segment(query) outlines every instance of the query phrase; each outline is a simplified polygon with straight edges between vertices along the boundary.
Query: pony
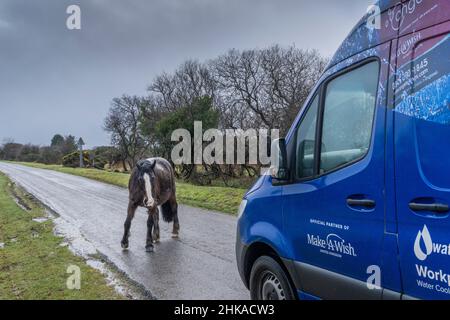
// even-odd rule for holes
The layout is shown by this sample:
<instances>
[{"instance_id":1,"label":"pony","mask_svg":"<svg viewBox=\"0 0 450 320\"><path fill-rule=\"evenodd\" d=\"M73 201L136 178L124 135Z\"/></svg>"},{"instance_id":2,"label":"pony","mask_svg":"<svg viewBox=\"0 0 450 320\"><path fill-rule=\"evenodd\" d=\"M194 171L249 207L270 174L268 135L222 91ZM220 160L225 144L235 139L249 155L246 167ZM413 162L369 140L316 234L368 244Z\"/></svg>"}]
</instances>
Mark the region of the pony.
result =
<instances>
[{"instance_id":1,"label":"pony","mask_svg":"<svg viewBox=\"0 0 450 320\"><path fill-rule=\"evenodd\" d=\"M146 248L146 252L153 252L154 249L153 242L158 243L160 239L159 218L159 205L161 208L163 220L168 223L173 222L172 238L178 238L180 227L178 217L178 206L176 198L176 191L174 170L171 165L166 159L160 158L150 158L148 159L139 161L133 170L130 177L128 186L129 194L129 200L126 220L124 224L124 233L121 245L123 249L128 249L131 223L138 207L143 207L147 209L148 213L147 227Z\"/></svg>"}]
</instances>

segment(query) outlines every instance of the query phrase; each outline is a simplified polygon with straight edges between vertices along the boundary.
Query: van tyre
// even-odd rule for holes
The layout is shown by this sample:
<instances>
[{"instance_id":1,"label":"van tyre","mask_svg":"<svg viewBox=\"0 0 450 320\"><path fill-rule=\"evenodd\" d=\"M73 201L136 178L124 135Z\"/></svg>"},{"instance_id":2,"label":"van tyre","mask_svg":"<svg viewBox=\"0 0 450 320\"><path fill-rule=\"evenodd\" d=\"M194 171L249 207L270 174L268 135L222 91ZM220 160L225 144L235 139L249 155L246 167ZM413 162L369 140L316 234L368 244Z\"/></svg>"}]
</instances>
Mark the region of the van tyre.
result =
<instances>
[{"instance_id":1,"label":"van tyre","mask_svg":"<svg viewBox=\"0 0 450 320\"><path fill-rule=\"evenodd\" d=\"M268 256L263 256L258 258L253 265L250 276L250 292L252 300L295 300L295 297L287 275L281 266L272 258Z\"/></svg>"}]
</instances>

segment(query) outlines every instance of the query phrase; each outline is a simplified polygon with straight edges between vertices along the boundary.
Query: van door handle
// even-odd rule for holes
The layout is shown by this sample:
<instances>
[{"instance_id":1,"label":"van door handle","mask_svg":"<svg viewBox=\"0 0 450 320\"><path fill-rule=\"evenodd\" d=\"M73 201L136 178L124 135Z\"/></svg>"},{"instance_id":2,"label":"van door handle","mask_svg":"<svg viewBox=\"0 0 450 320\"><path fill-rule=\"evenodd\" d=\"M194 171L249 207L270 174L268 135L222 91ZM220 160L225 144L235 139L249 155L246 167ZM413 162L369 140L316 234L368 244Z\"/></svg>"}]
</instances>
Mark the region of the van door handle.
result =
<instances>
[{"instance_id":1,"label":"van door handle","mask_svg":"<svg viewBox=\"0 0 450 320\"><path fill-rule=\"evenodd\" d=\"M419 212L427 211L428 212L442 213L446 213L450 211L449 205L440 203L436 203L428 204L418 203L412 202L410 203L409 204L409 208L414 211Z\"/></svg>"},{"instance_id":2,"label":"van door handle","mask_svg":"<svg viewBox=\"0 0 450 320\"><path fill-rule=\"evenodd\" d=\"M347 203L349 206L356 207L362 207L373 208L376 206L376 202L374 200L366 199L355 199L349 198L347 199Z\"/></svg>"}]
</instances>

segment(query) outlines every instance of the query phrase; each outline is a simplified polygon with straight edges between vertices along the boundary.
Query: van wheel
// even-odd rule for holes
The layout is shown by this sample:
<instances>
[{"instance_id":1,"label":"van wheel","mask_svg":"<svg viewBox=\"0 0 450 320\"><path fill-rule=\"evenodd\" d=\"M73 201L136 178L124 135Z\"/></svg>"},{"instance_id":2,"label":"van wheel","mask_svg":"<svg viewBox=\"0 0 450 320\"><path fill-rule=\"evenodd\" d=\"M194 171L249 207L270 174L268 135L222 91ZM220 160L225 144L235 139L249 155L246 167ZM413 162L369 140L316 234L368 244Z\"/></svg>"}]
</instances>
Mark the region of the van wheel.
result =
<instances>
[{"instance_id":1,"label":"van wheel","mask_svg":"<svg viewBox=\"0 0 450 320\"><path fill-rule=\"evenodd\" d=\"M281 266L272 258L268 256L263 256L258 258L253 265L250 276L250 291L252 300L294 300L295 297L287 276Z\"/></svg>"}]
</instances>

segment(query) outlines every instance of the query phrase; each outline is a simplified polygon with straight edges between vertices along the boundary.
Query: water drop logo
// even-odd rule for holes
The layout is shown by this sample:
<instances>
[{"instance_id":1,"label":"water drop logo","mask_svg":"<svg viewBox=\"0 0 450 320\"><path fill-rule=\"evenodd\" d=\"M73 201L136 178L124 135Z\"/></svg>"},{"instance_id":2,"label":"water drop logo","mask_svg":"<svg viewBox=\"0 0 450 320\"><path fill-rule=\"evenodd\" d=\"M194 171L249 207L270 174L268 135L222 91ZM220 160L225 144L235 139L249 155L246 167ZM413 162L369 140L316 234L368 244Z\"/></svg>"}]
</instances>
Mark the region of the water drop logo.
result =
<instances>
[{"instance_id":1,"label":"water drop logo","mask_svg":"<svg viewBox=\"0 0 450 320\"><path fill-rule=\"evenodd\" d=\"M414 252L416 256L420 261L424 261L433 251L433 244L430 233L426 225L424 225L423 230L418 232L415 242L414 247ZM424 242L425 252L423 251L421 246L421 242Z\"/></svg>"}]
</instances>

